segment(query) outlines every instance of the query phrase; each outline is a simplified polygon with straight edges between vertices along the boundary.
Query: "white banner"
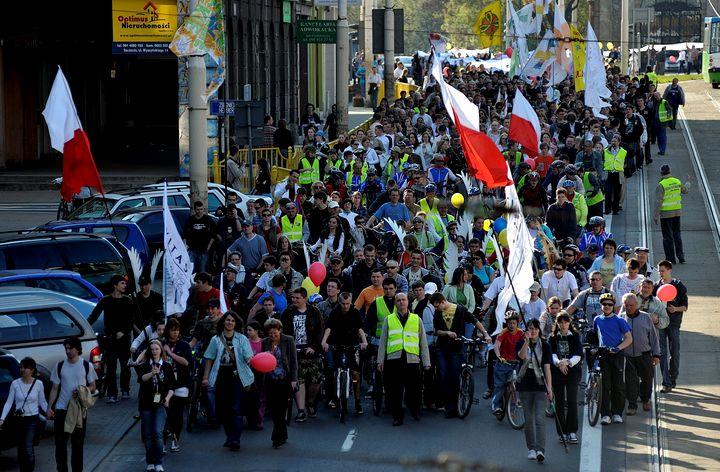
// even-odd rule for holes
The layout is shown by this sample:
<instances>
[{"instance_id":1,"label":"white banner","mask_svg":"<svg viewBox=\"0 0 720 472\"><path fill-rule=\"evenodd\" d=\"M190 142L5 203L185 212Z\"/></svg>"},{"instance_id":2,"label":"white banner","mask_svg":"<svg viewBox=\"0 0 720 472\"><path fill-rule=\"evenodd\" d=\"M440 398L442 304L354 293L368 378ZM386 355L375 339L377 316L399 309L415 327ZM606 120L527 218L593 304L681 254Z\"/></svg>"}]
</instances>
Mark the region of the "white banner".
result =
<instances>
[{"instance_id":1,"label":"white banner","mask_svg":"<svg viewBox=\"0 0 720 472\"><path fill-rule=\"evenodd\" d=\"M164 243L165 250L164 257L164 262L165 312L166 316L185 312L187 301L192 284L193 264L183 241L178 231L169 208L167 198L167 183L165 183L163 197Z\"/></svg>"}]
</instances>

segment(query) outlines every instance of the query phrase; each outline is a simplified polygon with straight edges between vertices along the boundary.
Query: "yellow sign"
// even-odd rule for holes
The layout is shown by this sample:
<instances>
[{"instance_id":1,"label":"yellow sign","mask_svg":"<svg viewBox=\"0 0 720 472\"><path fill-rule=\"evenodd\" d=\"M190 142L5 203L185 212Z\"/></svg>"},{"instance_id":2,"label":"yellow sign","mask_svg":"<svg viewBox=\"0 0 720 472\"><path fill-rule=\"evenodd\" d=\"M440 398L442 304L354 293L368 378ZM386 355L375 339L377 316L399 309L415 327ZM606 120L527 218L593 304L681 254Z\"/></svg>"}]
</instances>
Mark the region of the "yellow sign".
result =
<instances>
[{"instance_id":1,"label":"yellow sign","mask_svg":"<svg viewBox=\"0 0 720 472\"><path fill-rule=\"evenodd\" d=\"M113 54L152 54L168 52L168 45L172 40L177 27L177 0L112 0Z\"/></svg>"},{"instance_id":2,"label":"yellow sign","mask_svg":"<svg viewBox=\"0 0 720 472\"><path fill-rule=\"evenodd\" d=\"M584 70L586 59L586 55L585 40L575 26L571 25L570 27L572 35L572 54L574 74L575 91L577 92L585 90Z\"/></svg>"},{"instance_id":3,"label":"yellow sign","mask_svg":"<svg viewBox=\"0 0 720 472\"><path fill-rule=\"evenodd\" d=\"M473 31L477 36L480 42L482 48L497 47L501 47L503 40L503 29L501 23L501 7L500 0L498 0L485 7L479 14L473 27Z\"/></svg>"}]
</instances>

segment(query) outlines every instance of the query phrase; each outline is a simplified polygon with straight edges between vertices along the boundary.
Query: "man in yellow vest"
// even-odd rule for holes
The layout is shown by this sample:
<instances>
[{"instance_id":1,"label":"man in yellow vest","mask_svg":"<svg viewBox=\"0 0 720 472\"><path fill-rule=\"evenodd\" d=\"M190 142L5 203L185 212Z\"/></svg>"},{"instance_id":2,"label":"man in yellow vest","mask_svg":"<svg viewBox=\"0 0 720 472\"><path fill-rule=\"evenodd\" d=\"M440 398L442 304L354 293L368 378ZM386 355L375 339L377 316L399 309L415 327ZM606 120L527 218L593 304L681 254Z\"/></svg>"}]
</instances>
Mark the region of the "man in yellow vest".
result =
<instances>
[{"instance_id":1,"label":"man in yellow vest","mask_svg":"<svg viewBox=\"0 0 720 472\"><path fill-rule=\"evenodd\" d=\"M435 184L430 183L425 186L424 190L426 196L419 201L420 209L425 212L428 217L432 215L437 215L438 211L437 206L439 201L437 197L437 188Z\"/></svg>"},{"instance_id":2,"label":"man in yellow vest","mask_svg":"<svg viewBox=\"0 0 720 472\"><path fill-rule=\"evenodd\" d=\"M656 225L660 223L661 227L665 259L674 264L677 260L681 264L685 262L681 233L680 219L682 207L682 194L688 194L687 187L677 178L671 175L670 167L666 164L661 167L661 176L655 194L655 200L654 221Z\"/></svg>"},{"instance_id":3,"label":"man in yellow vest","mask_svg":"<svg viewBox=\"0 0 720 472\"><path fill-rule=\"evenodd\" d=\"M624 148L620 147L620 136L616 134L612 137L610 146L604 152L604 157L603 164L606 175L605 188L605 214L609 214L618 215L621 201L622 188L625 180L624 173L624 165L627 152Z\"/></svg>"},{"instance_id":4,"label":"man in yellow vest","mask_svg":"<svg viewBox=\"0 0 720 472\"><path fill-rule=\"evenodd\" d=\"M605 196L603 192L601 182L597 174L597 170L591 166L587 171L583 173L583 185L585 189L585 194L588 211L587 218L589 219L595 216L602 216L603 212L603 205L605 200Z\"/></svg>"},{"instance_id":5,"label":"man in yellow vest","mask_svg":"<svg viewBox=\"0 0 720 472\"><path fill-rule=\"evenodd\" d=\"M299 164L300 180L299 178L300 185L310 190L310 186L315 182L320 180L320 160L316 155L316 147L307 144L303 149L304 155Z\"/></svg>"},{"instance_id":6,"label":"man in yellow vest","mask_svg":"<svg viewBox=\"0 0 720 472\"><path fill-rule=\"evenodd\" d=\"M383 323L377 358L378 370L383 373L385 381L385 387L390 403L390 410L393 417L393 426L402 425L404 419L403 398L413 419L419 422L420 402L420 363L426 369L430 369L430 355L425 331L422 321L419 316L409 311L409 302L406 293L398 293L395 297L396 313L390 314Z\"/></svg>"},{"instance_id":7,"label":"man in yellow vest","mask_svg":"<svg viewBox=\"0 0 720 472\"><path fill-rule=\"evenodd\" d=\"M656 130L656 135L658 146L658 155L664 155L666 150L667 142L667 126L673 121L672 109L667 101L661 96L660 92L655 92L654 96L654 100L657 105L657 115L656 119L658 123Z\"/></svg>"},{"instance_id":8,"label":"man in yellow vest","mask_svg":"<svg viewBox=\"0 0 720 472\"><path fill-rule=\"evenodd\" d=\"M287 203L286 208L285 206L286 213L280 220L280 229L283 235L285 235L291 243L302 241L307 241L309 235L309 231L307 223L302 216L297 213L297 206L293 203Z\"/></svg>"}]
</instances>

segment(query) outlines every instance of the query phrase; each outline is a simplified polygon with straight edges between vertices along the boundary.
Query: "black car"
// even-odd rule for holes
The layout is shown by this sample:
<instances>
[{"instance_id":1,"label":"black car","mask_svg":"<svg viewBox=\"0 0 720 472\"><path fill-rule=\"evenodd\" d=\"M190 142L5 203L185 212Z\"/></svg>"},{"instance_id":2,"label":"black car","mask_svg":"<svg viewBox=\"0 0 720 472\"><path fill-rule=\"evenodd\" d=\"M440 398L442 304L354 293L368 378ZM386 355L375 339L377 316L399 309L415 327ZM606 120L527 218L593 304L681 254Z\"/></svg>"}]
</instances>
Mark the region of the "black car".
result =
<instances>
[{"instance_id":1,"label":"black car","mask_svg":"<svg viewBox=\"0 0 720 472\"><path fill-rule=\"evenodd\" d=\"M9 352L0 348L0 409L2 409L6 402L9 395L10 386L13 380L20 377L19 361ZM6 422L0 430L0 450L8 449L15 446L17 440L13 437L14 433L13 419L9 414Z\"/></svg>"},{"instance_id":2,"label":"black car","mask_svg":"<svg viewBox=\"0 0 720 472\"><path fill-rule=\"evenodd\" d=\"M0 234L0 270L31 269L59 269L77 272L86 280L91 283L103 293L109 293L113 290L110 281L113 275L127 275L128 283L128 294L135 291L134 283L135 279L127 249L112 236L87 233L49 232L29 233L8 233Z\"/></svg>"}]
</instances>

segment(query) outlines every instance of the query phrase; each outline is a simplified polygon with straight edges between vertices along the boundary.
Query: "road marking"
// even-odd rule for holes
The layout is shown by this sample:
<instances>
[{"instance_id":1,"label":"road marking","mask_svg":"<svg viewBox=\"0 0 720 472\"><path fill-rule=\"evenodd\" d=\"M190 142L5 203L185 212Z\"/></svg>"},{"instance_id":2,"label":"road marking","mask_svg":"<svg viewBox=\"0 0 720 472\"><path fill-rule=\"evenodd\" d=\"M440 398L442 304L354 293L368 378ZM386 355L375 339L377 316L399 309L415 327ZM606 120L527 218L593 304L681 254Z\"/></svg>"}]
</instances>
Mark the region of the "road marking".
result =
<instances>
[{"instance_id":1,"label":"road marking","mask_svg":"<svg viewBox=\"0 0 720 472\"><path fill-rule=\"evenodd\" d=\"M353 428L347 435L343 443L341 448L341 452L349 452L353 445L357 437L357 429Z\"/></svg>"},{"instance_id":2,"label":"road marking","mask_svg":"<svg viewBox=\"0 0 720 472\"><path fill-rule=\"evenodd\" d=\"M717 110L720 111L720 103L718 103L716 99L708 92L710 91L706 91L705 93L706 95L711 101Z\"/></svg>"},{"instance_id":3,"label":"road marking","mask_svg":"<svg viewBox=\"0 0 720 472\"><path fill-rule=\"evenodd\" d=\"M601 470L602 453L602 427L599 423L594 427L590 425L587 419L587 410L588 406L585 401L580 419L582 423L582 432L579 471L584 472L598 472ZM584 388L580 393L585 396Z\"/></svg>"},{"instance_id":4,"label":"road marking","mask_svg":"<svg viewBox=\"0 0 720 472\"><path fill-rule=\"evenodd\" d=\"M608 234L611 233L612 224L613 216L612 214L606 214L608 215L604 215L605 221L606 222L605 229Z\"/></svg>"}]
</instances>

